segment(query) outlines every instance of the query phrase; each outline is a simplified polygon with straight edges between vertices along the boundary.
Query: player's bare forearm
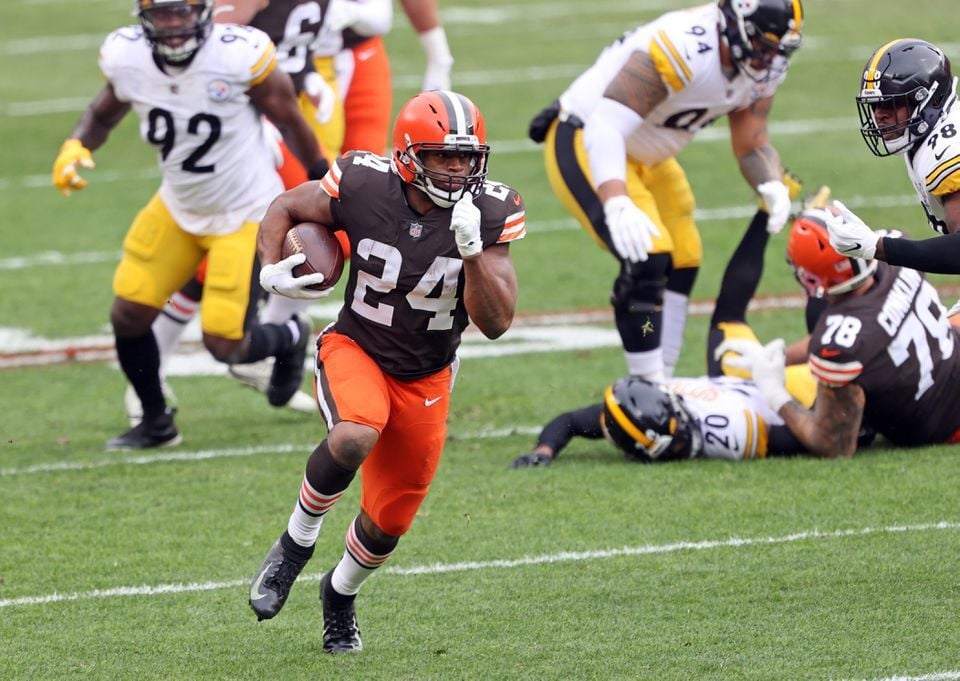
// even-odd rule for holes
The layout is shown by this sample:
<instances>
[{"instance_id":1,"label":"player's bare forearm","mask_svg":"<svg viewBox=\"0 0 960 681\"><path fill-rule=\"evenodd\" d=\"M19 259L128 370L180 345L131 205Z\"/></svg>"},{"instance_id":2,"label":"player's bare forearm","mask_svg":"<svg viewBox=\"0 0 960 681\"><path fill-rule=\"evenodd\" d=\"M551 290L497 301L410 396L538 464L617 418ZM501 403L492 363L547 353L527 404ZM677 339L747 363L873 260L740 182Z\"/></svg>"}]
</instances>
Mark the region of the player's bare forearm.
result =
<instances>
[{"instance_id":1,"label":"player's bare forearm","mask_svg":"<svg viewBox=\"0 0 960 681\"><path fill-rule=\"evenodd\" d=\"M772 98L766 98L753 103L749 108L729 113L728 118L730 124L732 148L743 176L751 186L755 187L767 181L780 179L783 173L778 152L770 144L767 123L769 111L772 105Z\"/></svg>"},{"instance_id":2,"label":"player's bare forearm","mask_svg":"<svg viewBox=\"0 0 960 681\"><path fill-rule=\"evenodd\" d=\"M650 55L636 50L630 57L605 90L604 96L621 103L633 110L641 116L645 116L655 107L665 100L668 94Z\"/></svg>"},{"instance_id":3,"label":"player's bare forearm","mask_svg":"<svg viewBox=\"0 0 960 681\"><path fill-rule=\"evenodd\" d=\"M259 112L265 115L279 131L290 150L306 169L311 169L324 156L313 132L303 117L299 109L292 79L289 75L279 69L275 69L264 81L248 91L252 102Z\"/></svg>"},{"instance_id":4,"label":"player's bare forearm","mask_svg":"<svg viewBox=\"0 0 960 681\"><path fill-rule=\"evenodd\" d=\"M278 196L270 205L259 226L257 242L258 252L261 264L271 264L280 260L281 246L286 234L294 225L304 222L315 222L332 228L334 223L330 206L330 197L322 188L320 182L313 181L304 183Z\"/></svg>"},{"instance_id":5,"label":"player's bare forearm","mask_svg":"<svg viewBox=\"0 0 960 681\"><path fill-rule=\"evenodd\" d=\"M85 110L70 136L80 141L83 146L92 151L97 149L104 144L110 133L129 111L132 106L128 103L118 100L109 82L94 98Z\"/></svg>"},{"instance_id":6,"label":"player's bare forearm","mask_svg":"<svg viewBox=\"0 0 960 681\"><path fill-rule=\"evenodd\" d=\"M486 337L493 339L499 337L510 327L514 316L518 293L518 285L515 270L506 245L496 245L485 249L479 257L464 260L465 285L464 290L464 304L471 320Z\"/></svg>"},{"instance_id":7,"label":"player's bare forearm","mask_svg":"<svg viewBox=\"0 0 960 681\"><path fill-rule=\"evenodd\" d=\"M436 0L401 0L401 5L413 28L419 33L423 33L440 25L440 16Z\"/></svg>"},{"instance_id":8,"label":"player's bare forearm","mask_svg":"<svg viewBox=\"0 0 960 681\"><path fill-rule=\"evenodd\" d=\"M790 401L782 407L779 413L790 430L803 444L810 453L825 458L848 458L853 456L856 450L858 434L864 410L865 396L862 389L858 386L852 384L839 388L819 387L813 410L807 409L795 401Z\"/></svg>"}]
</instances>

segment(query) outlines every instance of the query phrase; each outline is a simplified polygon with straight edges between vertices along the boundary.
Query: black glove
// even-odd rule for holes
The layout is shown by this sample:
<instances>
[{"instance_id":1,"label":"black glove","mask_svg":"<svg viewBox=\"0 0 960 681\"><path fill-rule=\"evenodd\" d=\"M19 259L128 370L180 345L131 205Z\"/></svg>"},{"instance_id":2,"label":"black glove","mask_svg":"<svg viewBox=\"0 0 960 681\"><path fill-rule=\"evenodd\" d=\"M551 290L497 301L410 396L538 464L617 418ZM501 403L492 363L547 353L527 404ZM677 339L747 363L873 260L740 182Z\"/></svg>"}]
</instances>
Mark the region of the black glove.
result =
<instances>
[{"instance_id":1,"label":"black glove","mask_svg":"<svg viewBox=\"0 0 960 681\"><path fill-rule=\"evenodd\" d=\"M539 144L545 140L548 129L554 120L559 116L560 110L560 104L559 99L553 102L546 108L541 111L531 120L528 130L528 136L535 142Z\"/></svg>"},{"instance_id":2,"label":"black glove","mask_svg":"<svg viewBox=\"0 0 960 681\"><path fill-rule=\"evenodd\" d=\"M520 468L549 466L554 458L549 455L541 452L530 452L519 457L512 462L510 468Z\"/></svg>"},{"instance_id":3,"label":"black glove","mask_svg":"<svg viewBox=\"0 0 960 681\"><path fill-rule=\"evenodd\" d=\"M314 181L321 180L326 175L330 168L330 164L325 158L321 157L312 167L307 170L308 180Z\"/></svg>"}]
</instances>

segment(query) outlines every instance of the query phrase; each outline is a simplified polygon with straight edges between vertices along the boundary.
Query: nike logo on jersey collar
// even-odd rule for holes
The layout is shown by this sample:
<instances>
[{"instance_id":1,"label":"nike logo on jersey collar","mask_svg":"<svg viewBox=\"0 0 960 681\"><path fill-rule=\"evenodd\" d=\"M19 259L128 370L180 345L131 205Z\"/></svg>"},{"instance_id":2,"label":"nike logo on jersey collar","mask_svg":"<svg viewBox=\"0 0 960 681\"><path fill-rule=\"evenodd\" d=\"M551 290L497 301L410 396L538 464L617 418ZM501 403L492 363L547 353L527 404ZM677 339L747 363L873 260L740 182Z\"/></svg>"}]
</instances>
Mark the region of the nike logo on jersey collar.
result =
<instances>
[{"instance_id":1,"label":"nike logo on jersey collar","mask_svg":"<svg viewBox=\"0 0 960 681\"><path fill-rule=\"evenodd\" d=\"M426 398L424 401L424 406L429 407L436 403L443 398L440 396L435 398L429 399L431 398Z\"/></svg>"},{"instance_id":2,"label":"nike logo on jersey collar","mask_svg":"<svg viewBox=\"0 0 960 681\"><path fill-rule=\"evenodd\" d=\"M267 572L269 571L273 564L272 562L266 565L257 578L251 586L249 595L251 601L257 601L267 596L268 594L259 592L259 588L263 581Z\"/></svg>"}]
</instances>

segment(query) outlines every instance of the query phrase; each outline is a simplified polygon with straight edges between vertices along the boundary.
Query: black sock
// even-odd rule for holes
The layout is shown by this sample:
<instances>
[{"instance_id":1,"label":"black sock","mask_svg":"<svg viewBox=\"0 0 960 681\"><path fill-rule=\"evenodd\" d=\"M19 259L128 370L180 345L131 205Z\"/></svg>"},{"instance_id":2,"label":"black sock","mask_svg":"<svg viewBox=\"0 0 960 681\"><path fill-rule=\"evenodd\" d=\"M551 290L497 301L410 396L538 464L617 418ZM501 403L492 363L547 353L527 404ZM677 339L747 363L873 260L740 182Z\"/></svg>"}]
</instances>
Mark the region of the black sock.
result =
<instances>
[{"instance_id":1,"label":"black sock","mask_svg":"<svg viewBox=\"0 0 960 681\"><path fill-rule=\"evenodd\" d=\"M259 361L268 357L282 355L290 350L294 345L292 332L286 324L263 323L253 325L249 331L249 343L246 354L240 363L250 363Z\"/></svg>"},{"instance_id":2,"label":"black sock","mask_svg":"<svg viewBox=\"0 0 960 681\"><path fill-rule=\"evenodd\" d=\"M160 374L160 356L156 339L151 329L145 335L127 338L116 337L115 342L117 355L120 365L141 401L145 420L154 418L166 412L166 403L162 392Z\"/></svg>"},{"instance_id":3,"label":"black sock","mask_svg":"<svg viewBox=\"0 0 960 681\"><path fill-rule=\"evenodd\" d=\"M280 539L281 545L285 553L291 555L296 559L304 561L308 560L313 556L315 546L304 547L296 543L290 536L285 529Z\"/></svg>"}]
</instances>

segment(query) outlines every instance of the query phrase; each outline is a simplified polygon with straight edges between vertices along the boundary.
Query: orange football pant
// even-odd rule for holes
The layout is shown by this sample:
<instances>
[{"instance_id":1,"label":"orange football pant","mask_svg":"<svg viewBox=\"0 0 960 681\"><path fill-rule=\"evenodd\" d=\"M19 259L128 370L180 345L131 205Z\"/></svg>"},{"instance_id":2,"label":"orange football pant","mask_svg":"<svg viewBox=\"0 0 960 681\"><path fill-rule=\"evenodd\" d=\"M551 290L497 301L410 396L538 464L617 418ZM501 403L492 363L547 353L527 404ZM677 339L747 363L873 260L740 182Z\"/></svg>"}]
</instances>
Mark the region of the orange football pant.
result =
<instances>
[{"instance_id":1,"label":"orange football pant","mask_svg":"<svg viewBox=\"0 0 960 681\"><path fill-rule=\"evenodd\" d=\"M402 536L411 525L438 467L445 440L452 372L449 366L432 375L412 381L403 381L385 374L377 363L350 338L335 331L328 331L320 336L314 386L318 403L330 429L343 420L370 426L380 433L379 440L360 467L362 484L361 506L379 529L392 536Z\"/></svg>"}]
</instances>

